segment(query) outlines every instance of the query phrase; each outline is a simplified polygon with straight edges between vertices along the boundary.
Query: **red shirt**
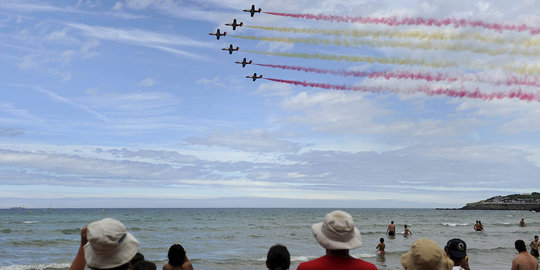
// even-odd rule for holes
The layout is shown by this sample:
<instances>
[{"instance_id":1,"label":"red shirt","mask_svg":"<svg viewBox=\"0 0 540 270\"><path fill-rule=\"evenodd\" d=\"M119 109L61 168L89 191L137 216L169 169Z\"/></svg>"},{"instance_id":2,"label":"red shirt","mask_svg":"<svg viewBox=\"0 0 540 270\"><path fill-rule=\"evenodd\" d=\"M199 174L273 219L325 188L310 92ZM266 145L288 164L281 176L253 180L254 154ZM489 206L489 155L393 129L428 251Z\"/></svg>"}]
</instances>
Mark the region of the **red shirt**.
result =
<instances>
[{"instance_id":1,"label":"red shirt","mask_svg":"<svg viewBox=\"0 0 540 270\"><path fill-rule=\"evenodd\" d=\"M376 266L368 262L363 261L363 260L350 257L346 258L340 257L336 257L326 255L311 261L301 263L296 270L330 270L334 269L339 270L377 270Z\"/></svg>"}]
</instances>

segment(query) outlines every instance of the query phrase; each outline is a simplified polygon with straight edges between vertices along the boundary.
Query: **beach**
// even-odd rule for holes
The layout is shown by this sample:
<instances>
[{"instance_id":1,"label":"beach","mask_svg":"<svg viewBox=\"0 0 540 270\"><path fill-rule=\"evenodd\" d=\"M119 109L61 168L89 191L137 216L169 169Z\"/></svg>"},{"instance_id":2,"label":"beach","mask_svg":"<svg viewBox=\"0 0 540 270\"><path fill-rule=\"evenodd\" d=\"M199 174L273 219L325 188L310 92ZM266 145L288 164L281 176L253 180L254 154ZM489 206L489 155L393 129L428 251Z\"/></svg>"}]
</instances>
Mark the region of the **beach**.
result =
<instances>
[{"instance_id":1,"label":"beach","mask_svg":"<svg viewBox=\"0 0 540 270\"><path fill-rule=\"evenodd\" d=\"M77 252L80 229L91 222L106 217L112 217L121 221L140 242L140 251L147 259L156 263L159 270L166 261L167 250L173 243L181 243L185 248L196 269L206 270L233 269L265 269L264 260L269 247L277 243L287 246L291 254L292 264L291 269L295 269L299 263L321 256L325 252L314 239L309 228L312 224L321 221L326 213L335 209L308 209L280 208L272 209L244 208L224 209L215 208L211 209L36 209L0 210L0 270L57 269L67 269ZM509 269L513 258L517 253L514 248L514 240L523 239L528 246L534 235L540 234L540 217L538 213L525 211L481 211L414 209L343 209L351 214L363 237L363 247L351 251L351 255L373 263L381 270L402 270L399 259L409 248L415 239L427 237L432 239L442 247L451 238L461 238L467 243L471 269ZM402 231L405 223L413 233L408 239L398 234L395 239L389 239L385 234L387 226L392 219L395 223L398 233ZM378 256L375 248L381 237L385 238L387 254L383 257ZM485 232L474 232L473 227L476 220L482 220ZM527 227L519 227L520 218L526 219Z\"/></svg>"}]
</instances>

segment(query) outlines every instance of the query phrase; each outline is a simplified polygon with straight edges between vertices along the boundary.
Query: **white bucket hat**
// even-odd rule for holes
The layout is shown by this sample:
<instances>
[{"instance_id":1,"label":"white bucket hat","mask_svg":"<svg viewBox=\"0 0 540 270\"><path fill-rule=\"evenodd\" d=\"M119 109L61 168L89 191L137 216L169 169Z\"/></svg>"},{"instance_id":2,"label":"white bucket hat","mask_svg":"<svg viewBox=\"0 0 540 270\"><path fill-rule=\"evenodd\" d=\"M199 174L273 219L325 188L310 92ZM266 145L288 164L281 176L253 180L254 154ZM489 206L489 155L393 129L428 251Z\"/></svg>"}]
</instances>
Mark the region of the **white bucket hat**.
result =
<instances>
[{"instance_id":1,"label":"white bucket hat","mask_svg":"<svg viewBox=\"0 0 540 270\"><path fill-rule=\"evenodd\" d=\"M326 214L323 222L317 223L312 225L311 229L314 236L320 245L326 249L331 250L354 249L360 247L362 244L362 239L359 230L354 225L351 215L343 211L337 210L330 213Z\"/></svg>"},{"instance_id":2,"label":"white bucket hat","mask_svg":"<svg viewBox=\"0 0 540 270\"><path fill-rule=\"evenodd\" d=\"M401 256L401 263L405 270L451 270L454 264L453 261L448 258L446 254L434 241L427 238L423 238L421 239L415 240L411 246L409 251Z\"/></svg>"},{"instance_id":3,"label":"white bucket hat","mask_svg":"<svg viewBox=\"0 0 540 270\"><path fill-rule=\"evenodd\" d=\"M115 219L110 218L106 218L101 220L90 223L87 227L87 236L88 242L84 247L84 253L87 265L92 268L108 269L120 266L129 262L138 251L139 243L135 237L129 233L122 223Z\"/></svg>"}]
</instances>

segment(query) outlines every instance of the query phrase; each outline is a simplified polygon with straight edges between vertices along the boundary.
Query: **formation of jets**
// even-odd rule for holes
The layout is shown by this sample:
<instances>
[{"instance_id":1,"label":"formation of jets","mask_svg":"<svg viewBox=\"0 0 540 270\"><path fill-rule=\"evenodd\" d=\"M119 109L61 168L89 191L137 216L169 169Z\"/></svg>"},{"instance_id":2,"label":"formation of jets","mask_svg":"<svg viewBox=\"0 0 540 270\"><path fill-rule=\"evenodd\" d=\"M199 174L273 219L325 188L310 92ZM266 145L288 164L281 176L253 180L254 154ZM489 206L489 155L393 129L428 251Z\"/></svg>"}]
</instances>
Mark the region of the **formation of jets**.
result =
<instances>
[{"instance_id":1,"label":"formation of jets","mask_svg":"<svg viewBox=\"0 0 540 270\"><path fill-rule=\"evenodd\" d=\"M254 15L254 13L261 13L262 9L260 7L257 11L255 8L255 5L252 5L251 9L246 9L242 10L245 12L249 12L251 15L252 18Z\"/></svg>"},{"instance_id":2,"label":"formation of jets","mask_svg":"<svg viewBox=\"0 0 540 270\"><path fill-rule=\"evenodd\" d=\"M236 30L236 27L241 27L243 26L243 22L241 22L238 24L236 19L234 19L232 23L228 23L224 25L231 26L232 26L233 31Z\"/></svg>"},{"instance_id":3,"label":"formation of jets","mask_svg":"<svg viewBox=\"0 0 540 270\"><path fill-rule=\"evenodd\" d=\"M238 51L239 49L239 47L233 48L233 44L229 44L231 45L227 48L222 48L222 50L230 51L229 52L229 54L232 54L233 51Z\"/></svg>"},{"instance_id":4,"label":"formation of jets","mask_svg":"<svg viewBox=\"0 0 540 270\"><path fill-rule=\"evenodd\" d=\"M236 19L235 20L234 18L232 23L228 23L224 24L227 26L231 26L233 30L234 31L235 31L237 27L241 27L243 26L243 22L238 23ZM255 9L255 5L252 5L251 9L246 9L242 11L247 12L251 13L251 17L253 17L255 13L261 13L262 9L261 8L257 9ZM218 28L215 33L209 33L209 35L215 35L217 40L219 40L221 36L226 36L228 32L223 32ZM222 48L222 50L228 51L230 55L231 54L235 51L239 51L239 47L234 48L233 44L229 44L231 45L227 48ZM234 63L241 64L243 68L248 64L252 64L252 60L247 61L244 57L242 61L237 61ZM263 75L261 75L257 76L257 73L252 74L254 75L250 75L246 76L246 78L250 78L254 81L263 77Z\"/></svg>"}]
</instances>

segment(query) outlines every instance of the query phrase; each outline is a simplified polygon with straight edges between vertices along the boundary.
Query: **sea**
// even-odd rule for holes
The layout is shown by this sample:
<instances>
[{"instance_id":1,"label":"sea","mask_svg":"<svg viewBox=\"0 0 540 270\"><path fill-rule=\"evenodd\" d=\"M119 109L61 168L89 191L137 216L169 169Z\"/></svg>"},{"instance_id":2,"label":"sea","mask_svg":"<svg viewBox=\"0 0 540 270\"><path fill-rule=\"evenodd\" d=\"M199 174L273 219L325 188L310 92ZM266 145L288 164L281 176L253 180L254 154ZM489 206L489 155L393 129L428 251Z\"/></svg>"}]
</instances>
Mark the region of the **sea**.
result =
<instances>
[{"instance_id":1,"label":"sea","mask_svg":"<svg viewBox=\"0 0 540 270\"><path fill-rule=\"evenodd\" d=\"M79 246L81 227L108 216L120 220L140 242L140 251L146 259L156 263L159 270L167 261L167 251L171 244L179 243L183 245L196 270L265 269L265 259L268 248L277 243L285 245L291 254L291 269L296 269L299 263L324 255L325 251L315 240L310 229L311 225L322 221L325 214L337 209L285 208L267 209L253 208L167 209L0 209L0 270L28 270L33 269L60 270L67 269L75 256ZM351 255L374 264L381 270L394 270L403 269L400 263L400 256L406 252L415 239L430 238L443 247L450 238L462 238L466 243L471 269L499 270L510 269L512 260L517 254L514 245L515 240L522 239L529 245L535 235L540 235L540 213L525 211L491 211L416 209L339 209L350 213L363 238L363 246L351 251ZM389 222L394 220L399 235L392 239L385 235ZM387 253L383 256L378 255L375 248L381 238L385 239ZM477 232L472 229L477 219L484 224L485 232ZM406 223L413 234L407 238L399 234ZM520 227L519 222L523 217L528 227Z\"/></svg>"}]
</instances>

